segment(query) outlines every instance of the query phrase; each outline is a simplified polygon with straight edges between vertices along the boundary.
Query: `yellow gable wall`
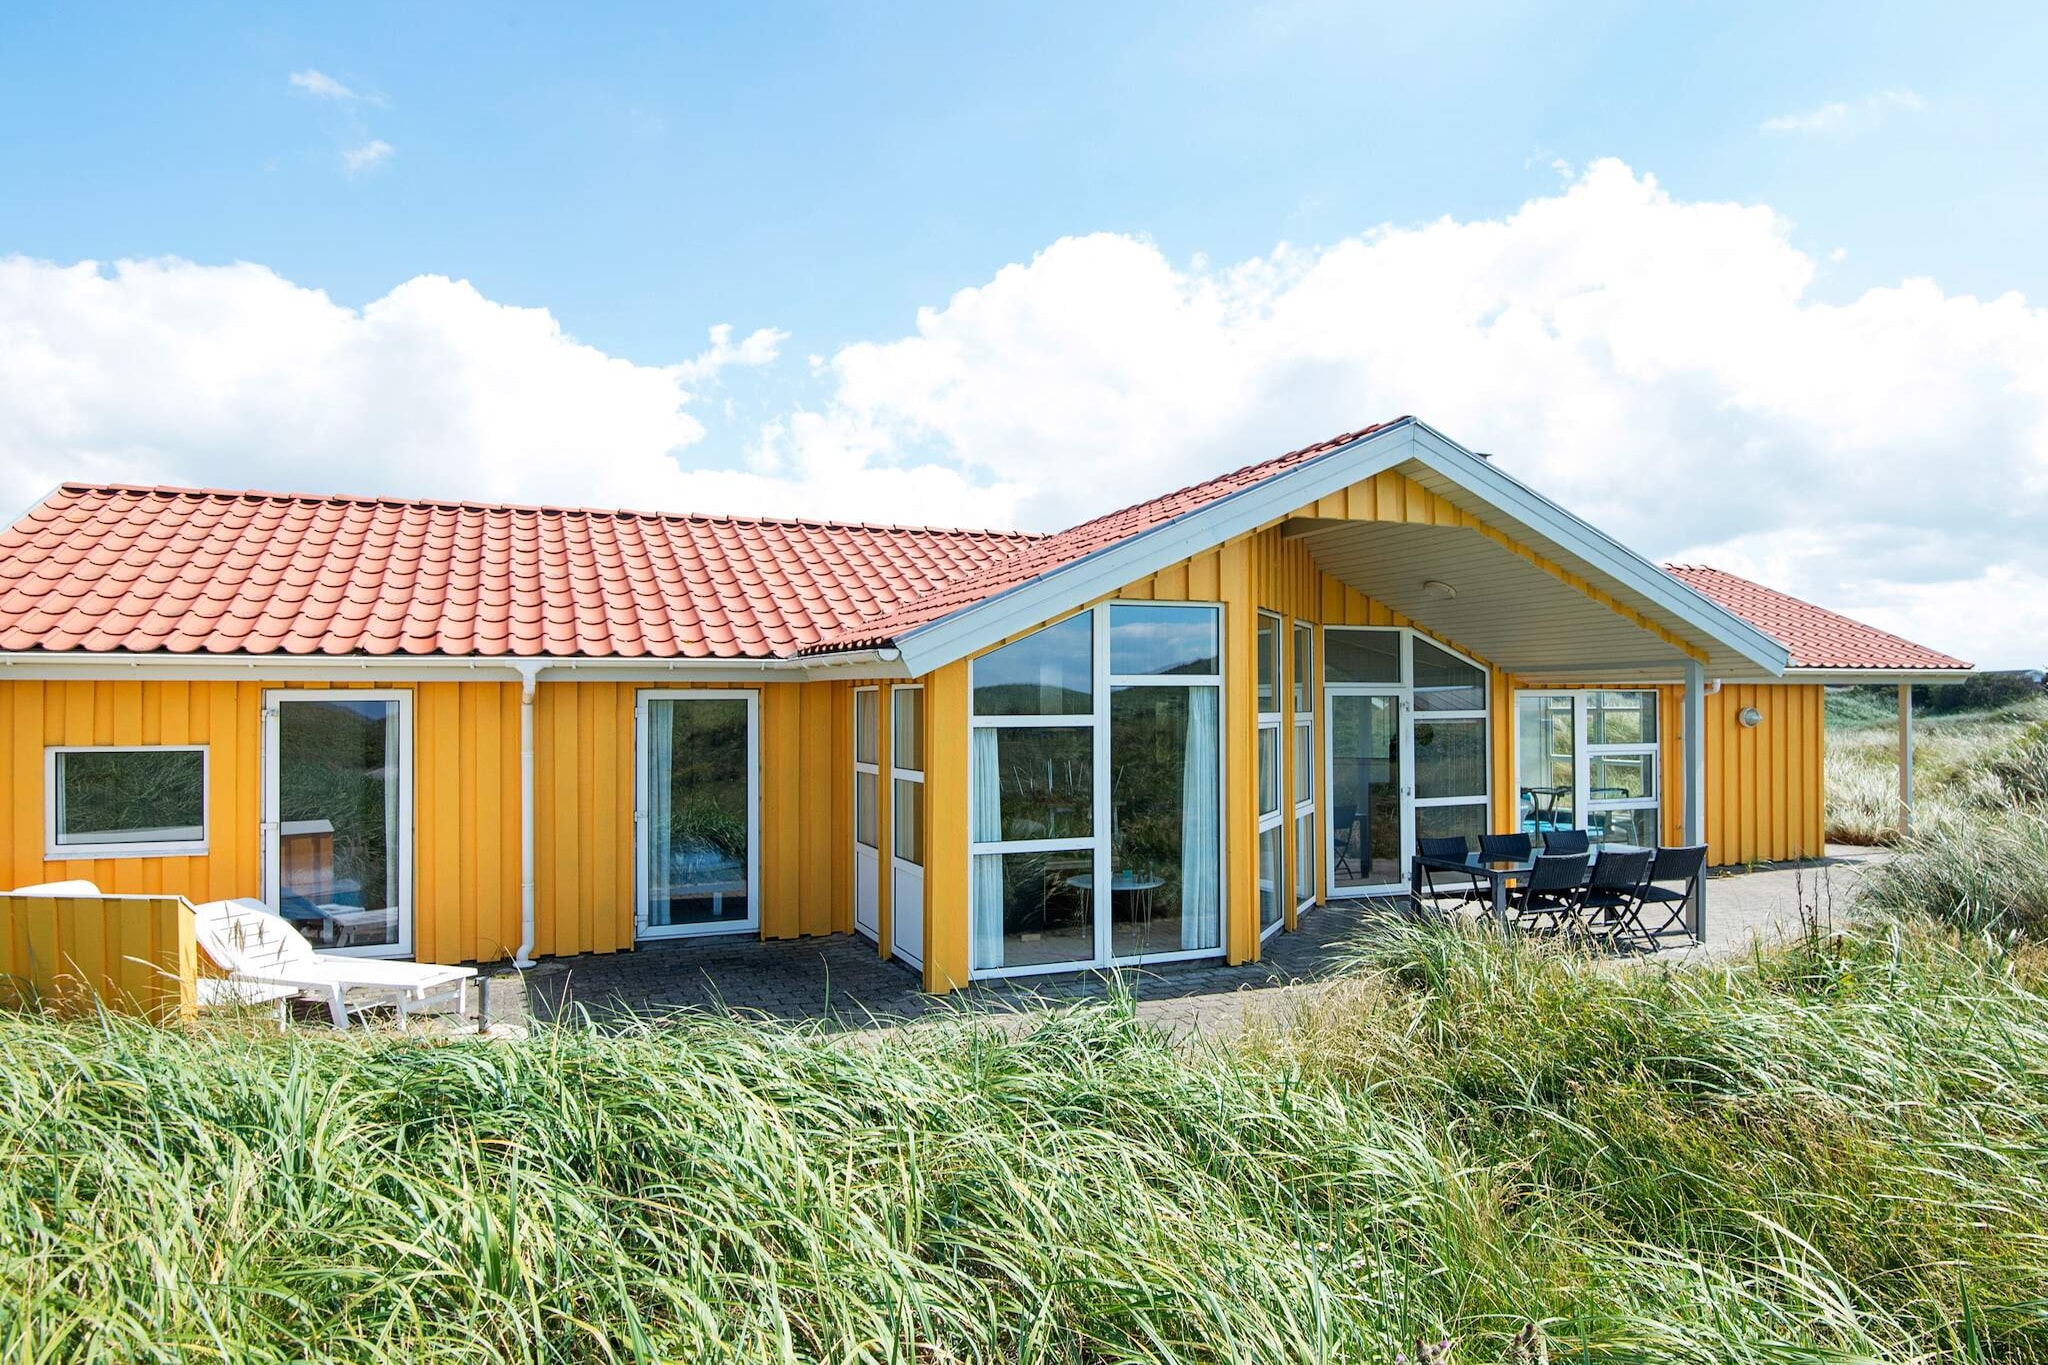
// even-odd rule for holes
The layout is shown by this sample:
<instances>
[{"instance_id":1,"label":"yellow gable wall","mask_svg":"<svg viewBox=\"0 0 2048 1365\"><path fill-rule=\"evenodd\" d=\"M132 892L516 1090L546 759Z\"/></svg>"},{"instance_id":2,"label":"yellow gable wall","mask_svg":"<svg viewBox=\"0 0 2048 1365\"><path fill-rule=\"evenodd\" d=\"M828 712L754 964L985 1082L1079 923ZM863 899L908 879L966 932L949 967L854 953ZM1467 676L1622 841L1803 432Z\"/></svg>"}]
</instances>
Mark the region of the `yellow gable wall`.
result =
<instances>
[{"instance_id":1,"label":"yellow gable wall","mask_svg":"<svg viewBox=\"0 0 2048 1365\"><path fill-rule=\"evenodd\" d=\"M195 901L261 894L261 704L273 682L0 681L0 789L8 796L0 828L0 887L85 878L111 893L180 895ZM389 685L414 695L414 944L420 960L455 962L509 957L520 939L519 687L516 683L433 682ZM633 944L634 685L578 682L540 684L536 708L536 952L558 954L626 949ZM850 929L850 692L847 683L816 682L768 686L761 702L761 890L763 933L774 938ZM52 745L204 744L209 748L208 852L205 856L45 859L45 748Z\"/></svg>"}]
</instances>

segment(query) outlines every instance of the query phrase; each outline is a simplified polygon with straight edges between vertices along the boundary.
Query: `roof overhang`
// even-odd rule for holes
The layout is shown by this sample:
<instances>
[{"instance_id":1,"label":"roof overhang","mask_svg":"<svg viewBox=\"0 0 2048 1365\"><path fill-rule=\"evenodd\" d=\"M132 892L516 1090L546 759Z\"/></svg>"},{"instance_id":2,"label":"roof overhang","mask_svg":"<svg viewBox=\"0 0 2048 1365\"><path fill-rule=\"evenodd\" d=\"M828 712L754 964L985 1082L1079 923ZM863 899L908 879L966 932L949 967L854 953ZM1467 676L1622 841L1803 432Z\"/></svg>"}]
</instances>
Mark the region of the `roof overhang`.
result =
<instances>
[{"instance_id":1,"label":"roof overhang","mask_svg":"<svg viewBox=\"0 0 2048 1365\"><path fill-rule=\"evenodd\" d=\"M918 675L972 654L1240 535L1280 522L1323 498L1379 473L1395 469L1595 591L1587 591L1477 531L1373 522L1343 523L1316 557L1343 560L1370 580L1352 585L1434 632L1512 673L1516 659L1530 666L1532 678L1650 680L1698 661L1711 675L1744 681L1776 679L1790 663L1784 646L1612 539L1414 418L1404 418L1277 474L897 637L906 668ZM1551 614L1555 635L1539 648L1533 617L1517 619L1504 600L1481 612L1496 582ZM1416 569L1439 560L1457 564L1474 590L1449 600L1421 597L1423 581L1441 576Z\"/></svg>"},{"instance_id":2,"label":"roof overhang","mask_svg":"<svg viewBox=\"0 0 2048 1365\"><path fill-rule=\"evenodd\" d=\"M1829 685L1950 685L1963 683L1976 674L1975 668L1909 669L1880 669L1795 667L1787 670L1782 681Z\"/></svg>"}]
</instances>

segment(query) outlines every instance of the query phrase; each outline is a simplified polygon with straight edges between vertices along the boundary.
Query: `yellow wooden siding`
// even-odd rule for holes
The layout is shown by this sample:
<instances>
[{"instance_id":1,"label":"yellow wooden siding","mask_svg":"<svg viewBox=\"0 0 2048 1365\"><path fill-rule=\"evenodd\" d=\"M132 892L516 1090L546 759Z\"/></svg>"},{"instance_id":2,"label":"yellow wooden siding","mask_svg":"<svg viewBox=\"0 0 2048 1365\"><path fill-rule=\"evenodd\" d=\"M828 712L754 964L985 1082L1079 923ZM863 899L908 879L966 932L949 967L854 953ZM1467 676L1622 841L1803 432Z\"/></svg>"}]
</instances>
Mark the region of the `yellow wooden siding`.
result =
<instances>
[{"instance_id":1,"label":"yellow wooden siding","mask_svg":"<svg viewBox=\"0 0 2048 1365\"><path fill-rule=\"evenodd\" d=\"M969 663L963 660L945 666L925 676L926 840L924 950L925 989L944 993L969 981L969 741Z\"/></svg>"},{"instance_id":2,"label":"yellow wooden siding","mask_svg":"<svg viewBox=\"0 0 2048 1365\"><path fill-rule=\"evenodd\" d=\"M1706 757L1708 777L1706 832L1713 864L1726 865L1821 856L1825 848L1824 738L1823 687L1812 684L1771 684L1767 685L1728 685L1706 698ZM1737 717L1746 707L1756 707L1763 719L1754 729L1742 727Z\"/></svg>"},{"instance_id":3,"label":"yellow wooden siding","mask_svg":"<svg viewBox=\"0 0 2048 1365\"><path fill-rule=\"evenodd\" d=\"M193 918L184 901L173 895L136 895L95 898L0 895L0 1003L15 1005L37 1004L65 1012L88 1012L99 1004L161 1020L194 1012L198 961Z\"/></svg>"}]
</instances>

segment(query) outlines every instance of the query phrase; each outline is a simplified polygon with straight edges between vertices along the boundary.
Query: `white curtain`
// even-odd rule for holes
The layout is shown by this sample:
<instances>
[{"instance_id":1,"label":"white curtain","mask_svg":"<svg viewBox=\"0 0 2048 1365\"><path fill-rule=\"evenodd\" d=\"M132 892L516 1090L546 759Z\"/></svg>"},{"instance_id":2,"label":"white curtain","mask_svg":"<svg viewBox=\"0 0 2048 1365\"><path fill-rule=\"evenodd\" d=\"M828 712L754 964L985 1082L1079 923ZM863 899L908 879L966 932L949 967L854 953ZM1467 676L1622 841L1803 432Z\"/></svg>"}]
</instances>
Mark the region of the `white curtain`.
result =
<instances>
[{"instance_id":1,"label":"white curtain","mask_svg":"<svg viewBox=\"0 0 2048 1365\"><path fill-rule=\"evenodd\" d=\"M1213 687L1190 688L1182 799L1181 948L1189 950L1214 948L1221 944L1220 847L1217 692Z\"/></svg>"},{"instance_id":2,"label":"white curtain","mask_svg":"<svg viewBox=\"0 0 2048 1365\"><path fill-rule=\"evenodd\" d=\"M661 925L668 921L671 872L673 861L671 848L673 784L672 779L674 700L649 700L647 704L647 848L648 868L647 887L650 904L646 908L650 924Z\"/></svg>"},{"instance_id":3,"label":"white curtain","mask_svg":"<svg viewBox=\"0 0 2048 1365\"><path fill-rule=\"evenodd\" d=\"M1001 854L982 854L972 857L971 895L972 965L978 969L997 969L1003 965L1004 890ZM998 753L998 730L980 726L971 731L971 783L972 839L976 842L994 842L1001 838L1001 778Z\"/></svg>"}]
</instances>

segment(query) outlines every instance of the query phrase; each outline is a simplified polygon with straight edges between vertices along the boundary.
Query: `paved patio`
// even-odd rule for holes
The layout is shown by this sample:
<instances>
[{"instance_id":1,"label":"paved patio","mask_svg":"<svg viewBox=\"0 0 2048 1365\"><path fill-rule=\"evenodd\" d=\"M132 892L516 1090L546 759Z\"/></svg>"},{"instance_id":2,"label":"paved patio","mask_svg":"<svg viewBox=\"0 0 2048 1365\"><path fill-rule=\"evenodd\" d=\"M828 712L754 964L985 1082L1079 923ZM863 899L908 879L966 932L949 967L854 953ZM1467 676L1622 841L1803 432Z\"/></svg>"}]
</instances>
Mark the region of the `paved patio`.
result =
<instances>
[{"instance_id":1,"label":"paved patio","mask_svg":"<svg viewBox=\"0 0 2048 1365\"><path fill-rule=\"evenodd\" d=\"M1108 974L1088 972L978 985L945 998L925 995L913 971L878 959L871 944L852 935L790 941L726 938L674 941L633 952L546 961L522 974L505 968L491 974L491 1017L495 1024L602 1022L696 1010L726 1010L757 1018L856 1029L886 1027L922 1017L968 1010L1027 1011L1104 998L1113 987ZM1227 1032L1242 1023L1247 1011L1271 1010L1293 989L1310 987L1341 969L1349 949L1389 912L1370 903L1348 902L1318 908L1303 917L1300 930L1271 937L1261 962L1239 966L1176 964L1121 973L1143 1016L1169 1027L1206 1033ZM1716 875L1708 888L1708 939L1703 945L1670 948L1646 960L1673 961L1727 955L1798 928L1803 908L1826 922L1844 917L1855 880L1886 855L1879 850L1840 846L1820 860Z\"/></svg>"}]
</instances>

